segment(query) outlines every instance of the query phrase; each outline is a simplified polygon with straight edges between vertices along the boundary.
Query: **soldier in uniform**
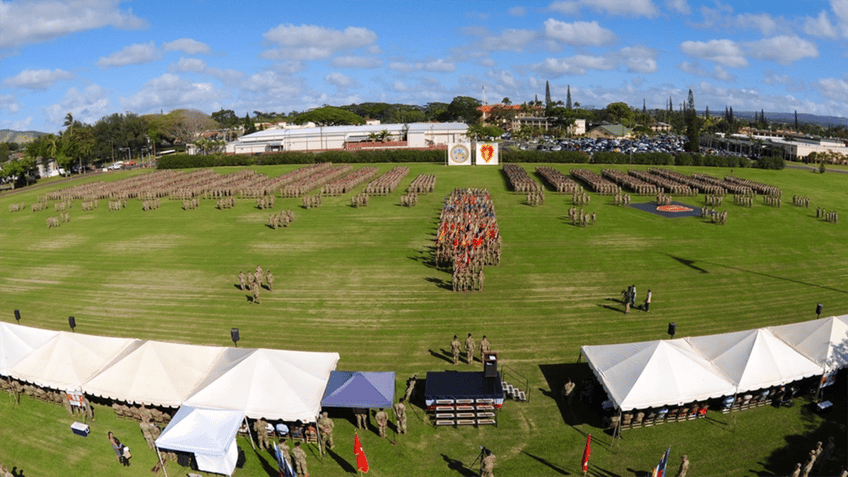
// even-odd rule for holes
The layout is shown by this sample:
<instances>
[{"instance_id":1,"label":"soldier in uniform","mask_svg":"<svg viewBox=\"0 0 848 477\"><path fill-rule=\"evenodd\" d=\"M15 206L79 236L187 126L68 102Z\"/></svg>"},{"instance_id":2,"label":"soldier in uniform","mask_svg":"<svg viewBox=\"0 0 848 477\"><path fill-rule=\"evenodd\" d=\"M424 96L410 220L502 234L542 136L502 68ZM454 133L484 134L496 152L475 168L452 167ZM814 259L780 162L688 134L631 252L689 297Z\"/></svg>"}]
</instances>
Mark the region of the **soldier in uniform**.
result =
<instances>
[{"instance_id":1,"label":"soldier in uniform","mask_svg":"<svg viewBox=\"0 0 848 477\"><path fill-rule=\"evenodd\" d=\"M407 424L406 409L403 400L399 400L394 406L394 410L398 431L401 434L407 434Z\"/></svg>"},{"instance_id":2,"label":"soldier in uniform","mask_svg":"<svg viewBox=\"0 0 848 477\"><path fill-rule=\"evenodd\" d=\"M686 477L687 473L688 473L689 465L688 456L684 454L681 458L681 464L677 474L676 473L676 477Z\"/></svg>"},{"instance_id":3,"label":"soldier in uniform","mask_svg":"<svg viewBox=\"0 0 848 477\"><path fill-rule=\"evenodd\" d=\"M368 425L369 411L363 408L355 408L354 413L356 417L357 424L357 428L362 429L367 429Z\"/></svg>"},{"instance_id":4,"label":"soldier in uniform","mask_svg":"<svg viewBox=\"0 0 848 477\"><path fill-rule=\"evenodd\" d=\"M404 399L405 402L409 402L414 392L417 381L417 374L415 374L407 381L407 387Z\"/></svg>"},{"instance_id":5,"label":"soldier in uniform","mask_svg":"<svg viewBox=\"0 0 848 477\"><path fill-rule=\"evenodd\" d=\"M461 345L458 339L457 335L454 335L450 346L453 357L454 365L458 364L461 349Z\"/></svg>"},{"instance_id":6,"label":"soldier in uniform","mask_svg":"<svg viewBox=\"0 0 848 477\"><path fill-rule=\"evenodd\" d=\"M262 418L254 422L254 430L257 436L258 444L261 449L266 450L269 446L269 442L267 428L267 423L263 416Z\"/></svg>"},{"instance_id":7,"label":"soldier in uniform","mask_svg":"<svg viewBox=\"0 0 848 477\"><path fill-rule=\"evenodd\" d=\"M377 421L379 428L379 433L380 437L384 438L388 437L387 436L388 415L381 407L375 415L375 420Z\"/></svg>"},{"instance_id":8,"label":"soldier in uniform","mask_svg":"<svg viewBox=\"0 0 848 477\"><path fill-rule=\"evenodd\" d=\"M473 338L471 333L469 333L467 338L465 341L465 348L467 359L467 364L473 364L473 355L476 347L476 343Z\"/></svg>"},{"instance_id":9,"label":"soldier in uniform","mask_svg":"<svg viewBox=\"0 0 848 477\"><path fill-rule=\"evenodd\" d=\"M270 270L268 270L266 274L266 281L268 286L269 292L273 290L274 276Z\"/></svg>"},{"instance_id":10,"label":"soldier in uniform","mask_svg":"<svg viewBox=\"0 0 848 477\"><path fill-rule=\"evenodd\" d=\"M563 397L569 406L572 404L573 400L574 393L576 385L570 378L564 386L563 391Z\"/></svg>"},{"instance_id":11,"label":"soldier in uniform","mask_svg":"<svg viewBox=\"0 0 848 477\"><path fill-rule=\"evenodd\" d=\"M483 357L484 353L486 353L490 351L490 344L486 336L487 335L484 335L481 340L480 344L481 356L481 362L483 362Z\"/></svg>"},{"instance_id":12,"label":"soldier in uniform","mask_svg":"<svg viewBox=\"0 0 848 477\"><path fill-rule=\"evenodd\" d=\"M245 274L241 270L239 273L239 280L242 292L243 291L245 291L247 282Z\"/></svg>"},{"instance_id":13,"label":"soldier in uniform","mask_svg":"<svg viewBox=\"0 0 848 477\"><path fill-rule=\"evenodd\" d=\"M150 450L154 448L154 439L153 439L150 431L149 422L143 419L139 424L142 433L144 438Z\"/></svg>"},{"instance_id":14,"label":"soldier in uniform","mask_svg":"<svg viewBox=\"0 0 848 477\"><path fill-rule=\"evenodd\" d=\"M253 298L253 303L256 304L261 304L260 297L260 286L258 281L253 281L251 286L252 290Z\"/></svg>"},{"instance_id":15,"label":"soldier in uniform","mask_svg":"<svg viewBox=\"0 0 848 477\"><path fill-rule=\"evenodd\" d=\"M318 425L321 432L321 436L324 449L327 449L329 444L329 449L334 449L333 434L334 423L328 416L328 412L323 412L320 419L317 422Z\"/></svg>"},{"instance_id":16,"label":"soldier in uniform","mask_svg":"<svg viewBox=\"0 0 848 477\"><path fill-rule=\"evenodd\" d=\"M496 456L489 449L485 449L484 452L485 455L482 460L481 465L481 477L494 477L493 471L496 460Z\"/></svg>"},{"instance_id":17,"label":"soldier in uniform","mask_svg":"<svg viewBox=\"0 0 848 477\"><path fill-rule=\"evenodd\" d=\"M301 441L297 441L294 448L292 452L295 462L296 473L298 477L304 477L308 476L307 464L306 459L306 455L301 446Z\"/></svg>"}]
</instances>

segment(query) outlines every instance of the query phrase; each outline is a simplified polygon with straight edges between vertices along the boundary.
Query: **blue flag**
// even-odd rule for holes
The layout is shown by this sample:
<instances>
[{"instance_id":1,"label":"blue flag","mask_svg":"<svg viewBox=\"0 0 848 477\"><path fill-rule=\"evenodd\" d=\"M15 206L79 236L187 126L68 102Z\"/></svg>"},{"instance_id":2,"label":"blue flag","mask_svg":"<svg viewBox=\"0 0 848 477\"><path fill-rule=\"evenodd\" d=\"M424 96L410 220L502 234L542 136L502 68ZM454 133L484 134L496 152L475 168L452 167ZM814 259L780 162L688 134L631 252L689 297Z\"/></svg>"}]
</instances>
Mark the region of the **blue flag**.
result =
<instances>
[{"instance_id":1,"label":"blue flag","mask_svg":"<svg viewBox=\"0 0 848 477\"><path fill-rule=\"evenodd\" d=\"M288 461L284 457L279 447L274 443L275 454L278 466L280 473L280 477L296 477L295 473Z\"/></svg>"},{"instance_id":2,"label":"blue flag","mask_svg":"<svg viewBox=\"0 0 848 477\"><path fill-rule=\"evenodd\" d=\"M667 467L669 459L670 451L670 445L660 460L657 466L652 473L652 477L667 477Z\"/></svg>"}]
</instances>

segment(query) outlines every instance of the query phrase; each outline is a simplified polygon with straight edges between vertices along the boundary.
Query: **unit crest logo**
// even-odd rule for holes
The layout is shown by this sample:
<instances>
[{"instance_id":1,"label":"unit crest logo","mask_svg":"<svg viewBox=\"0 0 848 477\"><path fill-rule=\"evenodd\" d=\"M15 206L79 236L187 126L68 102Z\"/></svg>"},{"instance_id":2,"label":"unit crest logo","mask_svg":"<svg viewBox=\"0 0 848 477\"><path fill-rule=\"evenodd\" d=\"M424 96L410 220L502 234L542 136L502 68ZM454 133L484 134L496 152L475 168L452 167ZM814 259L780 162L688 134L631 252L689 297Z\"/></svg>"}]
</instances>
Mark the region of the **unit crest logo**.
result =
<instances>
[{"instance_id":1,"label":"unit crest logo","mask_svg":"<svg viewBox=\"0 0 848 477\"><path fill-rule=\"evenodd\" d=\"M490 144L486 144L480 147L480 152L483 160L487 163L491 161L494 155L494 147Z\"/></svg>"}]
</instances>

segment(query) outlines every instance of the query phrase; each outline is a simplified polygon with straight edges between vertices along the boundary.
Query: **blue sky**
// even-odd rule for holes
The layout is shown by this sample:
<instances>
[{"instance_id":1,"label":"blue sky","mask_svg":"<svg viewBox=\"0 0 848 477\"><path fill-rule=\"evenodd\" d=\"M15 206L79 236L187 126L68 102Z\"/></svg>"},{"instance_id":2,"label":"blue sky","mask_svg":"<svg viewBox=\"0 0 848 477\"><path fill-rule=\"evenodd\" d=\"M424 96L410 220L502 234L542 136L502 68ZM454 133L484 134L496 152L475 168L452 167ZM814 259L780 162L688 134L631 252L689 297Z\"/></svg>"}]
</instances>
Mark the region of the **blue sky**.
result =
<instances>
[{"instance_id":1,"label":"blue sky","mask_svg":"<svg viewBox=\"0 0 848 477\"><path fill-rule=\"evenodd\" d=\"M848 0L782 2L778 1L654 0L569 0L545 2L474 1L216 1L166 0L121 2L111 0L1 1L0 6L0 128L58 132L67 113L88 124L115 112L151 113L189 107L209 113L225 108L238 113L303 111L317 106L370 102L417 104L451 101L455 96L472 96L496 104L507 96L514 104L545 97L545 82L550 81L553 100L565 100L568 85L574 102L599 108L620 100L635 107L664 108L669 98L679 105L692 89L697 107L721 114L727 105L738 111L793 112L848 117Z\"/></svg>"}]
</instances>

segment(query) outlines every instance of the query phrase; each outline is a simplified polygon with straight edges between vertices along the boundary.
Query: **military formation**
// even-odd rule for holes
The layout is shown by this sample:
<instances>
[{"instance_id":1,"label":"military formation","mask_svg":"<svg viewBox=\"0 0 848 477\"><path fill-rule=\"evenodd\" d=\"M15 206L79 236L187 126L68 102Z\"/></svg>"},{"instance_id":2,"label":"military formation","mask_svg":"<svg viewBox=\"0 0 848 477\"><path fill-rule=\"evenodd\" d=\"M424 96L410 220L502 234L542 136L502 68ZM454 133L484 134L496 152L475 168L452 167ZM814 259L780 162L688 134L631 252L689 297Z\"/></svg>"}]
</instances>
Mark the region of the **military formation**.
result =
<instances>
[{"instance_id":1,"label":"military formation","mask_svg":"<svg viewBox=\"0 0 848 477\"><path fill-rule=\"evenodd\" d=\"M746 195L734 194L734 203L737 205L750 208L753 207L754 196Z\"/></svg>"},{"instance_id":2,"label":"military formation","mask_svg":"<svg viewBox=\"0 0 848 477\"><path fill-rule=\"evenodd\" d=\"M407 190L408 193L425 194L435 192L436 176L433 174L423 174L416 177L411 183Z\"/></svg>"},{"instance_id":3,"label":"military formation","mask_svg":"<svg viewBox=\"0 0 848 477\"><path fill-rule=\"evenodd\" d=\"M627 188L637 194L642 195L656 195L661 189L660 187L622 171L615 169L602 169L602 176L619 185Z\"/></svg>"},{"instance_id":4,"label":"military formation","mask_svg":"<svg viewBox=\"0 0 848 477\"><path fill-rule=\"evenodd\" d=\"M378 174L380 168L373 166L363 167L352 173L343 176L323 186L322 193L329 196L338 196L349 192L358 186L369 180ZM383 190L381 186L379 190Z\"/></svg>"},{"instance_id":5,"label":"military formation","mask_svg":"<svg viewBox=\"0 0 848 477\"><path fill-rule=\"evenodd\" d=\"M228 196L226 197L221 197L216 200L216 208L220 210L231 209L235 207L235 196Z\"/></svg>"},{"instance_id":6,"label":"military formation","mask_svg":"<svg viewBox=\"0 0 848 477\"><path fill-rule=\"evenodd\" d=\"M266 284L265 285L269 292L273 292L273 285L275 278L271 270L268 270L263 273L262 267L258 265L255 272L250 271L246 274L241 270L238 275L239 286L242 291L250 291L252 296L251 302L255 304L261 304L261 293L263 278Z\"/></svg>"},{"instance_id":7,"label":"military formation","mask_svg":"<svg viewBox=\"0 0 848 477\"><path fill-rule=\"evenodd\" d=\"M9 204L8 208L10 213L21 211L25 210L25 206L24 202L19 202L21 203L15 203Z\"/></svg>"},{"instance_id":8,"label":"military formation","mask_svg":"<svg viewBox=\"0 0 848 477\"><path fill-rule=\"evenodd\" d=\"M763 203L766 205L780 208L782 204L782 200L780 196L763 195Z\"/></svg>"},{"instance_id":9,"label":"military formation","mask_svg":"<svg viewBox=\"0 0 848 477\"><path fill-rule=\"evenodd\" d=\"M531 178L524 168L516 164L504 164L502 168L503 172L506 174L509 186L513 191L522 193L533 192L538 192L542 190L542 186Z\"/></svg>"},{"instance_id":10,"label":"military formation","mask_svg":"<svg viewBox=\"0 0 848 477\"><path fill-rule=\"evenodd\" d=\"M629 194L623 194L620 190L615 193L614 198L614 204L617 206L629 206L631 202L631 198Z\"/></svg>"},{"instance_id":11,"label":"military formation","mask_svg":"<svg viewBox=\"0 0 848 477\"><path fill-rule=\"evenodd\" d=\"M261 209L259 210L271 209L275 207L276 197L272 194L267 195L263 195L256 198L256 208Z\"/></svg>"},{"instance_id":12,"label":"military formation","mask_svg":"<svg viewBox=\"0 0 848 477\"><path fill-rule=\"evenodd\" d=\"M809 208L810 204L810 200L809 197L804 197L796 195L794 195L793 198L793 204L797 206L802 207Z\"/></svg>"},{"instance_id":13,"label":"military formation","mask_svg":"<svg viewBox=\"0 0 848 477\"><path fill-rule=\"evenodd\" d=\"M367 207L369 203L369 196L366 192L361 192L351 197L351 206L357 208L363 207Z\"/></svg>"},{"instance_id":14,"label":"military formation","mask_svg":"<svg viewBox=\"0 0 848 477\"><path fill-rule=\"evenodd\" d=\"M389 171L371 182L365 187L364 192L371 195L386 195L393 192L399 185L402 179L409 174L409 167L401 166L393 168Z\"/></svg>"},{"instance_id":15,"label":"military formation","mask_svg":"<svg viewBox=\"0 0 848 477\"><path fill-rule=\"evenodd\" d=\"M62 213L57 216L46 217L46 225L48 229L56 227L60 227L61 223L65 223L70 222L70 216L69 212L65 212L67 213Z\"/></svg>"},{"instance_id":16,"label":"military formation","mask_svg":"<svg viewBox=\"0 0 848 477\"><path fill-rule=\"evenodd\" d=\"M539 166L535 170L536 174L540 175L549 186L559 193L575 193L582 190L581 186L563 173L551 167Z\"/></svg>"},{"instance_id":17,"label":"military formation","mask_svg":"<svg viewBox=\"0 0 848 477\"><path fill-rule=\"evenodd\" d=\"M704 201L705 205L713 207L718 207L722 205L723 201L723 196L718 194L705 194Z\"/></svg>"},{"instance_id":18,"label":"military formation","mask_svg":"<svg viewBox=\"0 0 848 477\"><path fill-rule=\"evenodd\" d=\"M126 208L127 203L127 199L117 199L115 200L109 200L109 205L108 209L110 212L113 211L118 211L123 209Z\"/></svg>"},{"instance_id":19,"label":"military formation","mask_svg":"<svg viewBox=\"0 0 848 477\"><path fill-rule=\"evenodd\" d=\"M410 192L400 196L400 205L406 207L415 207L418 203L418 194L415 192Z\"/></svg>"},{"instance_id":20,"label":"military formation","mask_svg":"<svg viewBox=\"0 0 848 477\"><path fill-rule=\"evenodd\" d=\"M318 193L318 194L310 196L306 196L302 197L302 207L306 209L315 208L321 206L322 202L322 194Z\"/></svg>"},{"instance_id":21,"label":"military formation","mask_svg":"<svg viewBox=\"0 0 848 477\"><path fill-rule=\"evenodd\" d=\"M656 202L657 206L667 206L672 204L673 199L672 197L667 195L662 192L659 192L656 197Z\"/></svg>"},{"instance_id":22,"label":"military formation","mask_svg":"<svg viewBox=\"0 0 848 477\"><path fill-rule=\"evenodd\" d=\"M835 211L828 211L823 208L817 208L817 218L823 219L825 221L830 223L834 223L834 224L838 222L838 213Z\"/></svg>"},{"instance_id":23,"label":"military formation","mask_svg":"<svg viewBox=\"0 0 848 477\"><path fill-rule=\"evenodd\" d=\"M578 209L572 206L568 211L568 215L572 225L583 227L587 227L589 225L596 225L596 213L591 213L585 212L583 208Z\"/></svg>"},{"instance_id":24,"label":"military formation","mask_svg":"<svg viewBox=\"0 0 848 477\"><path fill-rule=\"evenodd\" d=\"M280 210L279 214L273 214L269 215L269 226L275 230L280 227L288 227L290 223L294 222L295 214L291 209L288 209L284 211Z\"/></svg>"},{"instance_id":25,"label":"military formation","mask_svg":"<svg viewBox=\"0 0 848 477\"><path fill-rule=\"evenodd\" d=\"M594 172L586 169L571 169L570 172L571 176L580 181L588 185L591 190L601 195L613 195L620 191L620 189L617 185Z\"/></svg>"},{"instance_id":26,"label":"military formation","mask_svg":"<svg viewBox=\"0 0 848 477\"><path fill-rule=\"evenodd\" d=\"M527 192L526 204L533 206L539 206L544 205L545 201L545 192L541 190L536 192Z\"/></svg>"},{"instance_id":27,"label":"military formation","mask_svg":"<svg viewBox=\"0 0 848 477\"><path fill-rule=\"evenodd\" d=\"M827 445L823 446L822 441L818 441L813 449L808 452L803 465L800 462L796 464L794 469L789 477L809 477L810 475L823 474L824 468L829 461L833 459L833 454L836 447L833 436L829 436ZM843 468L842 476L848 474L848 472ZM836 475L831 472L826 475Z\"/></svg>"}]
</instances>

